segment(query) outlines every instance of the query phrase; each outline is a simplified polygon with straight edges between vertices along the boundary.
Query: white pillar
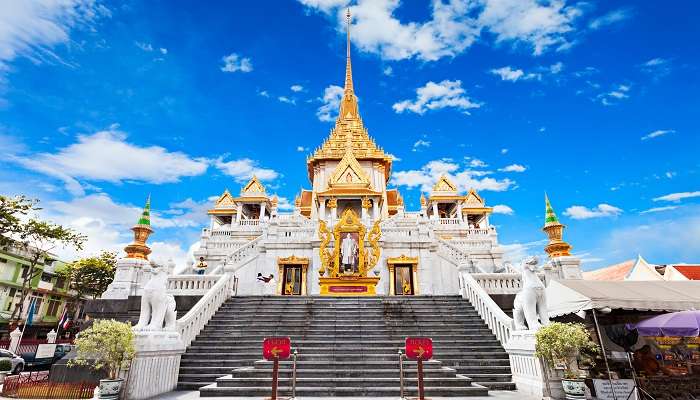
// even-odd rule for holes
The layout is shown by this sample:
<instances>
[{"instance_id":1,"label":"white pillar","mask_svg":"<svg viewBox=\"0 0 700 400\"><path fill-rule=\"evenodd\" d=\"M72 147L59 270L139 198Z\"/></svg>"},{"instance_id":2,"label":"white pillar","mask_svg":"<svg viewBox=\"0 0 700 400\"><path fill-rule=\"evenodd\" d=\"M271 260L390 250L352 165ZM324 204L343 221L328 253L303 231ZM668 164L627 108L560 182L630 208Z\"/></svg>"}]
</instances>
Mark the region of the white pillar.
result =
<instances>
[{"instance_id":1,"label":"white pillar","mask_svg":"<svg viewBox=\"0 0 700 400\"><path fill-rule=\"evenodd\" d=\"M259 220L263 220L265 215L266 207L266 202L261 202L260 205L260 211Z\"/></svg>"},{"instance_id":2,"label":"white pillar","mask_svg":"<svg viewBox=\"0 0 700 400\"><path fill-rule=\"evenodd\" d=\"M462 213L463 205L461 201L457 203L457 208L458 216L457 216L461 224L462 223L464 222Z\"/></svg>"},{"instance_id":3,"label":"white pillar","mask_svg":"<svg viewBox=\"0 0 700 400\"><path fill-rule=\"evenodd\" d=\"M52 344L52 343L56 343L57 334L53 328L47 335L47 343Z\"/></svg>"},{"instance_id":4,"label":"white pillar","mask_svg":"<svg viewBox=\"0 0 700 400\"><path fill-rule=\"evenodd\" d=\"M326 200L324 199L320 199L319 204L319 219L325 221L326 221L326 210L325 212Z\"/></svg>"},{"instance_id":5,"label":"white pillar","mask_svg":"<svg viewBox=\"0 0 700 400\"><path fill-rule=\"evenodd\" d=\"M373 220L375 221L379 219L379 211L378 202L375 200L373 200Z\"/></svg>"},{"instance_id":6,"label":"white pillar","mask_svg":"<svg viewBox=\"0 0 700 400\"><path fill-rule=\"evenodd\" d=\"M10 337L11 339L10 344L8 350L14 353L17 353L20 342L20 339L22 335L22 330L21 332L17 326L15 330L10 333Z\"/></svg>"},{"instance_id":7,"label":"white pillar","mask_svg":"<svg viewBox=\"0 0 700 400\"><path fill-rule=\"evenodd\" d=\"M438 219L439 218L438 209L438 205L436 201L435 200L432 204L433 213L433 217L434 219Z\"/></svg>"},{"instance_id":8,"label":"white pillar","mask_svg":"<svg viewBox=\"0 0 700 400\"><path fill-rule=\"evenodd\" d=\"M240 221L242 217L243 205L242 203L238 203L237 206L236 223L237 225Z\"/></svg>"}]
</instances>

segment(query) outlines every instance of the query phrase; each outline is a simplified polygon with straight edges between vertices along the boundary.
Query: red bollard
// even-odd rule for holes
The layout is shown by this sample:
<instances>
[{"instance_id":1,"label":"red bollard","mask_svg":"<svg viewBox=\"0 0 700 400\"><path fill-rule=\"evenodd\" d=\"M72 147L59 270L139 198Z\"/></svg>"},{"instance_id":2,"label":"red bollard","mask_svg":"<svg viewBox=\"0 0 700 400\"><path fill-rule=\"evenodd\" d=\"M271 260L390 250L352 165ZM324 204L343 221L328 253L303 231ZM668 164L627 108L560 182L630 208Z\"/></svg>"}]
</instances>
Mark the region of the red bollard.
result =
<instances>
[{"instance_id":1,"label":"red bollard","mask_svg":"<svg viewBox=\"0 0 700 400\"><path fill-rule=\"evenodd\" d=\"M423 373L423 362L421 358L420 357L417 361L418 386L419 399L421 400L425 400L424 390Z\"/></svg>"}]
</instances>

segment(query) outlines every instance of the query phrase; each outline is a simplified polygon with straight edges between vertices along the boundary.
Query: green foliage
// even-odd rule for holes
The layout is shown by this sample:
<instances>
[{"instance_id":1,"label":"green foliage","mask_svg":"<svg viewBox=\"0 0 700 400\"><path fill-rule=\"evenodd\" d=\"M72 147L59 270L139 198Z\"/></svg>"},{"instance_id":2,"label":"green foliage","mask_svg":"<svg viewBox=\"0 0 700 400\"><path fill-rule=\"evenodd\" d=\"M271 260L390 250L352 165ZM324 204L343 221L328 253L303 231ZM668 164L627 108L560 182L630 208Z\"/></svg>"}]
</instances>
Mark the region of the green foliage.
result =
<instances>
[{"instance_id":1,"label":"green foliage","mask_svg":"<svg viewBox=\"0 0 700 400\"><path fill-rule=\"evenodd\" d=\"M83 258L66 265L58 270L57 273L66 278L70 283L70 288L76 291L79 299L87 295L91 296L94 298L104 292L113 279L116 267L116 252L103 251L99 256Z\"/></svg>"},{"instance_id":2,"label":"green foliage","mask_svg":"<svg viewBox=\"0 0 700 400\"><path fill-rule=\"evenodd\" d=\"M4 358L5 359L0 359L0 372L7 372L12 370L12 364L10 359Z\"/></svg>"},{"instance_id":3,"label":"green foliage","mask_svg":"<svg viewBox=\"0 0 700 400\"><path fill-rule=\"evenodd\" d=\"M18 239L22 232L23 225L22 218L32 211L40 210L36 205L39 201L30 199L23 195L11 197L0 195L0 245L5 245L11 243L14 239Z\"/></svg>"},{"instance_id":4,"label":"green foliage","mask_svg":"<svg viewBox=\"0 0 700 400\"><path fill-rule=\"evenodd\" d=\"M121 370L128 367L135 354L134 336L130 323L124 323L113 320L96 320L91 327L81 332L75 342L77 349L77 354L76 358L68 362L69 367L74 365L89 366L96 370L106 370L110 379L117 379Z\"/></svg>"},{"instance_id":5,"label":"green foliage","mask_svg":"<svg viewBox=\"0 0 700 400\"><path fill-rule=\"evenodd\" d=\"M588 332L583 324L554 322L539 329L536 334L536 351L535 355L544 359L552 366L558 363L563 363L565 366L565 376L572 377L573 373L570 368L569 360L578 356L581 352L596 353L598 349L597 344L592 341Z\"/></svg>"}]
</instances>

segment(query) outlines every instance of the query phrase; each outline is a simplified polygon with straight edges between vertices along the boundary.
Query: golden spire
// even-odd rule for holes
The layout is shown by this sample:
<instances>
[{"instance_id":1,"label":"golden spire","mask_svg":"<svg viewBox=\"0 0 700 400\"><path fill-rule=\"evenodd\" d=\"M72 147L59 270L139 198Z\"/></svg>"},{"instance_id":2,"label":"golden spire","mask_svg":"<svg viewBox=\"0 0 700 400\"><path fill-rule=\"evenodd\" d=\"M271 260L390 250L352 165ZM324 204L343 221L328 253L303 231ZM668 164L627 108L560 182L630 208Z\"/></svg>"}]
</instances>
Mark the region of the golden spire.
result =
<instances>
[{"instance_id":1,"label":"golden spire","mask_svg":"<svg viewBox=\"0 0 700 400\"><path fill-rule=\"evenodd\" d=\"M127 254L126 258L134 258L147 260L151 250L146 244L146 242L149 236L153 231L150 225L150 194L149 194L143 211L136 225L131 228L134 233L134 242L125 247L125 251Z\"/></svg>"},{"instance_id":2,"label":"golden spire","mask_svg":"<svg viewBox=\"0 0 700 400\"><path fill-rule=\"evenodd\" d=\"M343 98L340 105L338 119L342 119L348 117L359 118L359 114L357 100L356 96L354 94L354 90L352 77L351 56L350 28L351 22L351 17L350 10L348 7L346 14L347 25L346 32L347 39L346 48L346 72L344 92Z\"/></svg>"},{"instance_id":3,"label":"golden spire","mask_svg":"<svg viewBox=\"0 0 700 400\"><path fill-rule=\"evenodd\" d=\"M546 213L545 218L545 223L543 230L548 236L549 242L545 247L545 252L552 258L563 256L570 256L570 250L573 247L563 240L563 231L565 227L564 225L560 223L551 205L546 192L545 194L545 209Z\"/></svg>"}]
</instances>

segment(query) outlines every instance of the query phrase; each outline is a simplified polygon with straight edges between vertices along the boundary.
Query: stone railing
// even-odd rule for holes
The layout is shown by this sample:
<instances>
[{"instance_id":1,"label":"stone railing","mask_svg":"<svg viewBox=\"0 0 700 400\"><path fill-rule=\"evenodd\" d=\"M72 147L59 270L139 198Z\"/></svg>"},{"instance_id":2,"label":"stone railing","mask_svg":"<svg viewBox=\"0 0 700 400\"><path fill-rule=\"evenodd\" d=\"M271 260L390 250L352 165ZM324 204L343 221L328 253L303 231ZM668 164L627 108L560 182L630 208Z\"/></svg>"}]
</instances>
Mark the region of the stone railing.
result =
<instances>
[{"instance_id":1,"label":"stone railing","mask_svg":"<svg viewBox=\"0 0 700 400\"><path fill-rule=\"evenodd\" d=\"M458 247L472 249L488 249L493 247L493 242L489 240L481 240L459 239L449 239L448 242Z\"/></svg>"},{"instance_id":2,"label":"stone railing","mask_svg":"<svg viewBox=\"0 0 700 400\"><path fill-rule=\"evenodd\" d=\"M227 256L227 260L225 263L221 264L214 269L209 275L215 275L223 273L224 264L236 264L247 259L256 252L255 248L257 247L258 243L262 240L262 236L258 236L258 237L244 244L240 244L240 247L239 247Z\"/></svg>"},{"instance_id":3,"label":"stone railing","mask_svg":"<svg viewBox=\"0 0 700 400\"><path fill-rule=\"evenodd\" d=\"M489 229L475 228L468 228L467 230L467 234L471 236L486 236L490 233Z\"/></svg>"},{"instance_id":4,"label":"stone railing","mask_svg":"<svg viewBox=\"0 0 700 400\"><path fill-rule=\"evenodd\" d=\"M446 240L440 238L436 238L438 245L438 254L442 255L452 261L455 265L459 266L461 265L470 264L470 259L469 254L459 248ZM474 270L469 272L475 272Z\"/></svg>"},{"instance_id":5,"label":"stone railing","mask_svg":"<svg viewBox=\"0 0 700 400\"><path fill-rule=\"evenodd\" d=\"M488 294L515 294L521 289L521 278L519 273L476 273L471 276Z\"/></svg>"},{"instance_id":6,"label":"stone railing","mask_svg":"<svg viewBox=\"0 0 700 400\"><path fill-rule=\"evenodd\" d=\"M185 346L188 347L220 307L232 294L235 279L232 274L226 274L219 276L216 282L190 310L181 318L177 320L177 329Z\"/></svg>"},{"instance_id":7,"label":"stone railing","mask_svg":"<svg viewBox=\"0 0 700 400\"><path fill-rule=\"evenodd\" d=\"M277 233L278 238L281 240L291 241L304 240L308 240L313 239L315 232L313 227L304 228L286 227L279 227Z\"/></svg>"},{"instance_id":8,"label":"stone railing","mask_svg":"<svg viewBox=\"0 0 700 400\"><path fill-rule=\"evenodd\" d=\"M462 292L462 296L468 300L476 310L483 320L484 320L500 342L505 346L510 339L511 333L514 329L514 324L513 319L503 312L503 310L495 303L484 289L471 274L462 272L460 278Z\"/></svg>"},{"instance_id":9,"label":"stone railing","mask_svg":"<svg viewBox=\"0 0 700 400\"><path fill-rule=\"evenodd\" d=\"M238 222L238 225L243 226L257 226L260 224L260 220L258 219L243 219Z\"/></svg>"},{"instance_id":10,"label":"stone railing","mask_svg":"<svg viewBox=\"0 0 700 400\"><path fill-rule=\"evenodd\" d=\"M391 226L393 227L387 227L382 229L382 236L386 238L393 239L413 238L418 237L419 233L417 228Z\"/></svg>"},{"instance_id":11,"label":"stone railing","mask_svg":"<svg viewBox=\"0 0 700 400\"><path fill-rule=\"evenodd\" d=\"M438 221L440 225L459 225L463 222L458 218L439 218Z\"/></svg>"},{"instance_id":12,"label":"stone railing","mask_svg":"<svg viewBox=\"0 0 700 400\"><path fill-rule=\"evenodd\" d=\"M221 275L203 275L189 274L187 275L176 275L168 277L167 289L170 294L179 295L203 295L211 289L221 277Z\"/></svg>"}]
</instances>

